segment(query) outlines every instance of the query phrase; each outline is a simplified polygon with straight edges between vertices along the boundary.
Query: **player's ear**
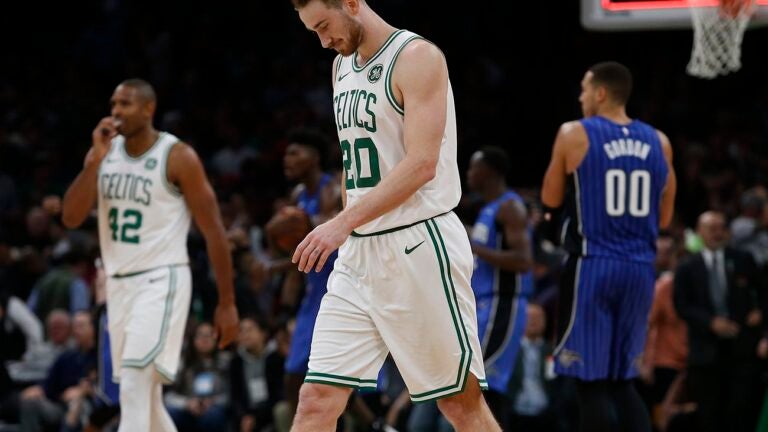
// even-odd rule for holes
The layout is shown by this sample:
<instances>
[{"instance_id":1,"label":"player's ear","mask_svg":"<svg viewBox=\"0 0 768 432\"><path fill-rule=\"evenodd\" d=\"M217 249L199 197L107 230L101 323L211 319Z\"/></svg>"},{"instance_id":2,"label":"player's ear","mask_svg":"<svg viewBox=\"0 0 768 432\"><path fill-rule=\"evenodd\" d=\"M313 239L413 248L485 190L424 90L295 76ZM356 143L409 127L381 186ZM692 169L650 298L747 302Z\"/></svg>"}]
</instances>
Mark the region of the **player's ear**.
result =
<instances>
[{"instance_id":1,"label":"player's ear","mask_svg":"<svg viewBox=\"0 0 768 432\"><path fill-rule=\"evenodd\" d=\"M347 10L350 14L355 15L359 12L360 6L360 2L365 0L342 0L342 7Z\"/></svg>"},{"instance_id":2,"label":"player's ear","mask_svg":"<svg viewBox=\"0 0 768 432\"><path fill-rule=\"evenodd\" d=\"M597 102L600 103L604 102L608 97L608 93L606 87L602 86L598 86L596 87L596 91L595 93Z\"/></svg>"},{"instance_id":3,"label":"player's ear","mask_svg":"<svg viewBox=\"0 0 768 432\"><path fill-rule=\"evenodd\" d=\"M154 101L149 101L144 103L143 110L146 115L150 117L153 117L156 109L156 102Z\"/></svg>"}]
</instances>

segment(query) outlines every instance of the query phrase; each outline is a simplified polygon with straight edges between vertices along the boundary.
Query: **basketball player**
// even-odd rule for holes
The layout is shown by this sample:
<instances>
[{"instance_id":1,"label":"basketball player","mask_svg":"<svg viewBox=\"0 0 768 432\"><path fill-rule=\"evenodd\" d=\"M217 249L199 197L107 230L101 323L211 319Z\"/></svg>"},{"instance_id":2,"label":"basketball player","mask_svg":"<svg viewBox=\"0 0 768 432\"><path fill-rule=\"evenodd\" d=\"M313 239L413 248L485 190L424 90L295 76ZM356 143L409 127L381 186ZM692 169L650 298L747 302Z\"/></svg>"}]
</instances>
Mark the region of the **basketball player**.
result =
<instances>
[{"instance_id":1,"label":"basketball player","mask_svg":"<svg viewBox=\"0 0 768 432\"><path fill-rule=\"evenodd\" d=\"M195 151L171 134L154 130L152 120L156 106L155 92L147 82L131 78L117 86L111 98L111 116L103 118L93 131L91 148L86 156L83 169L66 192L63 203L63 222L70 229L83 223L97 201L101 252L107 279L107 302L113 369L119 375L112 378L120 381L121 431L176 431L163 403L161 383L173 381L177 369L191 294L191 281L186 245L191 213L206 239L209 254L219 289L219 303L214 317L222 346L228 345L237 335L238 321L232 286L232 263L215 196Z\"/></svg>"},{"instance_id":2,"label":"basketball player","mask_svg":"<svg viewBox=\"0 0 768 432\"><path fill-rule=\"evenodd\" d=\"M509 407L512 403L507 397L509 383L527 319L527 299L533 292L533 277L531 271L533 262L526 206L521 197L507 187L505 180L509 164L506 153L498 147L485 147L472 156L467 174L467 184L470 190L478 192L486 204L480 211L471 233L472 250L475 256L472 285L477 303L478 327L489 388L486 398L493 414L501 424L503 430L508 430Z\"/></svg>"},{"instance_id":3,"label":"basketball player","mask_svg":"<svg viewBox=\"0 0 768 432\"><path fill-rule=\"evenodd\" d=\"M551 161L544 178L542 197L546 218L551 219L564 205L562 230L564 245L569 254L561 295L564 304L572 299L572 305L561 309L571 315L560 320L562 338L555 351L557 374L576 377L578 384L582 431L651 431L647 412L631 381L638 374L654 287L655 241L660 227L665 228L672 220L676 183L672 162L672 152L668 137L650 126L627 116L625 107L631 92L632 78L628 69L619 63L605 62L591 67L583 78L580 98L584 119L562 124L555 141Z\"/></svg>"},{"instance_id":4,"label":"basketball player","mask_svg":"<svg viewBox=\"0 0 768 432\"><path fill-rule=\"evenodd\" d=\"M456 156L456 130L455 113L445 58L437 47L409 31L395 29L376 14L364 0L292 0L304 25L319 36L322 46L338 51L332 70L334 111L343 157L343 212L313 230L298 246L292 258L301 271L321 270L334 250L340 249L316 323L307 377L301 391L294 431L333 431L352 388L375 388L377 374L390 351L415 402L437 399L441 410L458 431L499 431L479 389L486 386L476 325L475 302L471 289L472 255L465 228L451 209L457 205L461 192Z\"/></svg>"},{"instance_id":5,"label":"basketball player","mask_svg":"<svg viewBox=\"0 0 768 432\"><path fill-rule=\"evenodd\" d=\"M339 185L334 182L332 175L322 171L321 156L327 149L326 139L316 131L306 130L298 130L288 135L288 145L284 158L284 172L287 179L299 182L291 195L291 202L305 211L310 217L314 226L318 225L334 216L340 209ZM329 263L319 272L309 273L306 278L306 289L296 319L295 327L291 340L291 347L285 364L286 378L286 398L295 410L298 398L299 388L307 372L312 336L321 301L326 291L327 282L336 256L335 252L329 259Z\"/></svg>"}]
</instances>

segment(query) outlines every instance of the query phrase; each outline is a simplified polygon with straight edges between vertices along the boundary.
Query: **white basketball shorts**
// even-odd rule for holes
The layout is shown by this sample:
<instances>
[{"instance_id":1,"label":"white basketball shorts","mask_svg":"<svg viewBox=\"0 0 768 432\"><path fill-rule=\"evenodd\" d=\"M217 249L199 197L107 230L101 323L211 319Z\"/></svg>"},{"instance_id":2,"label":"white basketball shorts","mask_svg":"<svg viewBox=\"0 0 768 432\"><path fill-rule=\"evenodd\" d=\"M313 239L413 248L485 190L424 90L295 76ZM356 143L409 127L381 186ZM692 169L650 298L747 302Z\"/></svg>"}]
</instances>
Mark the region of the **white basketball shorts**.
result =
<instances>
[{"instance_id":1,"label":"white basketball shorts","mask_svg":"<svg viewBox=\"0 0 768 432\"><path fill-rule=\"evenodd\" d=\"M454 213L450 212L406 227L366 236L351 237L341 246L315 326L306 382L375 390L378 373L388 353L392 355L415 403L450 396L463 391L469 373L474 374L483 388L487 387L478 337L474 295L470 283L473 267L473 258L466 230Z\"/></svg>"},{"instance_id":2,"label":"white basketball shorts","mask_svg":"<svg viewBox=\"0 0 768 432\"><path fill-rule=\"evenodd\" d=\"M188 265L162 267L119 277L108 277L107 282L107 308L113 370L113 380L118 382L121 369L126 367L141 368L153 365L162 377L169 383L174 381L179 362L191 296L191 274Z\"/></svg>"}]
</instances>

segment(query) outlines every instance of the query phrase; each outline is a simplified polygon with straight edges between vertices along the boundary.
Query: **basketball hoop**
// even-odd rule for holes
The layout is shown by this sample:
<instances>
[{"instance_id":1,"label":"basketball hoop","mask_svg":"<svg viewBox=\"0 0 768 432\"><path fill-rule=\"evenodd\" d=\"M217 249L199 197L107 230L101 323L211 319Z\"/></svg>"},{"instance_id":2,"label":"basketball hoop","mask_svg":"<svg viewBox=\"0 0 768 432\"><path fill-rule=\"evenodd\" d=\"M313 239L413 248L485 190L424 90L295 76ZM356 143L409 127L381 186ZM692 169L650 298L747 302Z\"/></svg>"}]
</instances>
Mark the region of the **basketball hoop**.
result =
<instances>
[{"instance_id":1,"label":"basketball hoop","mask_svg":"<svg viewBox=\"0 0 768 432\"><path fill-rule=\"evenodd\" d=\"M741 46L745 30L755 10L755 0L719 0L717 7L697 7L692 0L691 14L693 19L694 33L694 41L691 58L687 68L688 74L698 77L711 79L737 71L741 68Z\"/></svg>"}]
</instances>

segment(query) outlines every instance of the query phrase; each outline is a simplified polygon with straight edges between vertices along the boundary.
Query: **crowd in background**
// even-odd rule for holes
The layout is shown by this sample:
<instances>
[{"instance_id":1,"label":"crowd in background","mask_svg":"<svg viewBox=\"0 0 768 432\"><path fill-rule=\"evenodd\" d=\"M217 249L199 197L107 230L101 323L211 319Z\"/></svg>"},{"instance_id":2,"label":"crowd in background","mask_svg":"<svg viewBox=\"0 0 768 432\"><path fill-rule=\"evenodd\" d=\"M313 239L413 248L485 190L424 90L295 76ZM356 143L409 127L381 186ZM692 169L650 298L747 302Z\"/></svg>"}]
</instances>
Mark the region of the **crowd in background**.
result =
<instances>
[{"instance_id":1,"label":"crowd in background","mask_svg":"<svg viewBox=\"0 0 768 432\"><path fill-rule=\"evenodd\" d=\"M159 5L113 0L73 4L75 19L65 24L31 19L34 5L2 6L16 9L0 14L5 67L0 70L0 356L0 419L9 424L53 418L54 430L81 430L88 418L106 426L114 419L115 391L108 386L96 348L100 343L103 276L98 265L98 241L93 217L78 231L65 231L60 222L60 195L79 169L89 144L90 129L107 113L109 94L124 77L141 76L156 86L160 98L156 126L182 137L200 153L216 191L235 259L237 304L242 320L237 346L218 351L210 324L216 292L202 237L193 229L188 241L194 291L182 371L166 391L166 404L181 430L286 430L290 410L284 404L282 370L300 298L282 293L284 273L270 264L284 257L265 240L264 225L288 199L292 185L283 175L282 160L290 130L310 126L328 135L325 169L336 173L341 165L331 110L330 53L322 51L316 38L302 29L288 2L211 5L170 1ZM768 252L768 89L761 66L748 64L763 32L746 33L745 71L717 82L701 82L683 76L690 35L668 32L637 38L585 34L578 26L574 5L561 18L534 4L522 6L524 13L550 23L526 43L514 29L501 33L505 17L491 11L453 10L433 0L415 5L399 0L377 5L386 19L432 38L445 49L457 102L461 171L473 151L487 143L504 147L513 161L510 184L527 199L535 237L536 287L524 345L536 342L546 403L531 407L517 401L530 377L521 368L512 379L509 396L517 416L544 430L574 430L573 388L549 372L562 252L535 231L540 215L537 190L558 123L578 116L576 98L583 69L597 61L615 58L631 67L637 83L629 113L665 130L673 144L679 186L675 223L659 240L657 298L652 311L649 344L638 381L660 430L684 430L697 409L686 389L688 323L674 306L675 272L682 258L703 248L696 226L703 211L714 210L726 215L729 245L748 253L755 264L755 304L762 315ZM744 412L723 403L717 415L756 423L763 402L768 342L758 334L737 350L717 345L716 370L725 374L723 394L749 394ZM400 378L388 362L377 392L359 395L343 426L365 430L387 423L404 431L410 408ZM471 226L481 201L466 193L456 213ZM9 38L6 33L42 32L51 38ZM759 329L768 318L746 311L745 317ZM257 378L258 388L244 388L245 377ZM647 47L664 45L665 52L648 52ZM518 358L518 369L531 363Z\"/></svg>"}]
</instances>

